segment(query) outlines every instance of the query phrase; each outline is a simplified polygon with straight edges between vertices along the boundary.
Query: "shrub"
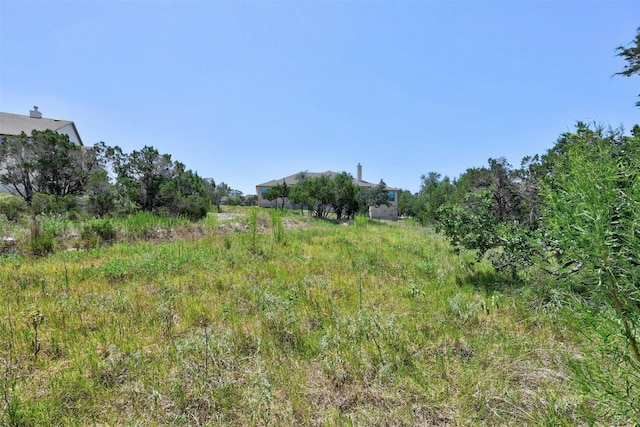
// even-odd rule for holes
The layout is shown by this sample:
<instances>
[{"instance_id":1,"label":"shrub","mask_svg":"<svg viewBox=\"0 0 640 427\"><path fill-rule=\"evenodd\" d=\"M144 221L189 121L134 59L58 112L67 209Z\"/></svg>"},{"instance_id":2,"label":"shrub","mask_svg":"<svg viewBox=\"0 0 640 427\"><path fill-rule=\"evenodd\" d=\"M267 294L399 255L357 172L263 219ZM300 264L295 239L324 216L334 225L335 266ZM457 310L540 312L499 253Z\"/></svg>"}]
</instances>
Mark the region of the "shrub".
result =
<instances>
[{"instance_id":1,"label":"shrub","mask_svg":"<svg viewBox=\"0 0 640 427\"><path fill-rule=\"evenodd\" d=\"M0 213L6 216L7 220L12 221L16 221L22 213L26 212L26 204L22 198L13 195L5 194L0 194Z\"/></svg>"},{"instance_id":2,"label":"shrub","mask_svg":"<svg viewBox=\"0 0 640 427\"><path fill-rule=\"evenodd\" d=\"M81 238L86 247L93 247L97 246L102 242L108 242L112 241L116 238L117 234L114 224L110 219L96 219L84 224L81 234Z\"/></svg>"}]
</instances>

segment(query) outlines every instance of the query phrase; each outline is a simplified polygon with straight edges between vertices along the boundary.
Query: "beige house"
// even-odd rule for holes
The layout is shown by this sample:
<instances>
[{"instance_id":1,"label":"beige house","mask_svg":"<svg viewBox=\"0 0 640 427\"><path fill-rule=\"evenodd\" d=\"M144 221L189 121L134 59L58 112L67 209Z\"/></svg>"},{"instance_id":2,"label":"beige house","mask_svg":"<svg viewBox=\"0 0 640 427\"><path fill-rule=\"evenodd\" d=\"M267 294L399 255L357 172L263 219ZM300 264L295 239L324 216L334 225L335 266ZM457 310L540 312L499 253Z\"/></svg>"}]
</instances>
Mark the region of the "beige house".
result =
<instances>
[{"instance_id":1,"label":"beige house","mask_svg":"<svg viewBox=\"0 0 640 427\"><path fill-rule=\"evenodd\" d=\"M312 178L320 176L326 176L332 178L339 173L332 171L320 172L301 172L278 179L271 180L256 186L257 204L263 207L271 207L272 203L268 200L264 198L265 193L271 188L279 184L281 185L285 183L291 187L298 184L301 174L308 178ZM368 214L371 219L379 219L398 220L398 202L399 190L386 185L385 189L389 195L389 206L382 205L378 207L370 206ZM357 174L353 181L356 186L363 188L372 188L378 184L362 180L362 164L357 164Z\"/></svg>"},{"instance_id":2,"label":"beige house","mask_svg":"<svg viewBox=\"0 0 640 427\"><path fill-rule=\"evenodd\" d=\"M23 132L30 136L33 130L41 131L52 130L60 134L64 134L68 135L71 142L77 145L83 146L83 143L73 121L45 118L42 117L42 113L38 111L38 107L34 106L29 115L23 115L0 112L0 139L18 136Z\"/></svg>"},{"instance_id":3,"label":"beige house","mask_svg":"<svg viewBox=\"0 0 640 427\"><path fill-rule=\"evenodd\" d=\"M76 127L73 121L45 118L42 117L42 113L38 111L38 107L34 106L29 115L23 115L0 112L0 144L7 138L16 137L23 132L30 136L33 130L41 131L52 130L60 134L64 134L68 135L70 142L80 146L84 146ZM4 186L0 185L0 192L5 192L8 190Z\"/></svg>"}]
</instances>

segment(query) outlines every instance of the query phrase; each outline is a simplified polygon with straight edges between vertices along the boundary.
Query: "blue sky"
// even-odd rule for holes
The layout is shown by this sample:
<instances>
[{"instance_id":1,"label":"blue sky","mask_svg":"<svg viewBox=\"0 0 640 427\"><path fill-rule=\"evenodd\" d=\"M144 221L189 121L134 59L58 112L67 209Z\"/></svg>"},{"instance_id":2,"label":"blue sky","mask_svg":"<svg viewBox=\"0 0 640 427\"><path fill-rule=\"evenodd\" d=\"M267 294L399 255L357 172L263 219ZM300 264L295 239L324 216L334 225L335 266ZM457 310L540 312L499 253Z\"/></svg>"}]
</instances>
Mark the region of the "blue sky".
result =
<instances>
[{"instance_id":1,"label":"blue sky","mask_svg":"<svg viewBox=\"0 0 640 427\"><path fill-rule=\"evenodd\" d=\"M363 179L414 191L420 188L420 176L434 170L455 179L468 168L486 165L487 159L504 156L514 166L526 155L541 154L553 146L560 133L572 130L578 120L628 128L640 122L640 109L634 106L640 91L640 77L611 77L626 64L615 55L615 47L632 42L640 23L640 2L634 1L466 1L60 1L0 0L0 111L25 114L36 104L45 117L74 120L86 146L102 141L130 152L150 144L199 173L252 195L257 184L301 171L346 171L355 175L357 163L363 164Z\"/></svg>"}]
</instances>

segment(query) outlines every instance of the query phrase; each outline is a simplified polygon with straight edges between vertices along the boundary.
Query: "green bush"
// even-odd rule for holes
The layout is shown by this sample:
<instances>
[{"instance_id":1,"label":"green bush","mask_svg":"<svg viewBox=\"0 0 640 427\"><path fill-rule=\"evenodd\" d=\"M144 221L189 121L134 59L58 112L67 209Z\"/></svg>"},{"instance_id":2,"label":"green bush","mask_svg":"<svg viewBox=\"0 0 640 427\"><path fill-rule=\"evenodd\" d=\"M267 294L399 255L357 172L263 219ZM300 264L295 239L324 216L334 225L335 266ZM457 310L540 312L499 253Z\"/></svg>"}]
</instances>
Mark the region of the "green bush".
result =
<instances>
[{"instance_id":1,"label":"green bush","mask_svg":"<svg viewBox=\"0 0 640 427\"><path fill-rule=\"evenodd\" d=\"M6 216L7 220L12 221L16 221L22 213L26 212L26 204L22 198L13 195L5 194L0 194L0 213Z\"/></svg>"},{"instance_id":2,"label":"green bush","mask_svg":"<svg viewBox=\"0 0 640 427\"><path fill-rule=\"evenodd\" d=\"M32 225L29 243L31 254L34 256L43 256L54 251L55 245L55 233L51 230L42 230L38 220L34 218Z\"/></svg>"},{"instance_id":3,"label":"green bush","mask_svg":"<svg viewBox=\"0 0 640 427\"><path fill-rule=\"evenodd\" d=\"M113 223L110 219L95 219L84 224L80 236L86 247L95 247L104 242L110 242L116 239L117 234L116 229Z\"/></svg>"}]
</instances>

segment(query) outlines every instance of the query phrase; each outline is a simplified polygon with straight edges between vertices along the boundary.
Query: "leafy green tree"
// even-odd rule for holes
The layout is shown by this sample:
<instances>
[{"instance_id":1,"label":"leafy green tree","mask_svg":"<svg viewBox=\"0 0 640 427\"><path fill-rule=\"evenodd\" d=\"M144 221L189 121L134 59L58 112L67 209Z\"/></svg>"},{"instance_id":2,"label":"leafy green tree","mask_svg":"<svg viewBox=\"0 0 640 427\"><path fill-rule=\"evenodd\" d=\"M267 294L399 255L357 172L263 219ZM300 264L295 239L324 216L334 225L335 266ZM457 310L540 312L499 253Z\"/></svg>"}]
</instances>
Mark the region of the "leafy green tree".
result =
<instances>
[{"instance_id":1,"label":"leafy green tree","mask_svg":"<svg viewBox=\"0 0 640 427\"><path fill-rule=\"evenodd\" d=\"M360 212L366 212L368 208L373 206L378 207L382 205L389 206L389 195L386 189L386 185L382 179L378 184L370 188L362 189L358 192L356 197Z\"/></svg>"},{"instance_id":2,"label":"leafy green tree","mask_svg":"<svg viewBox=\"0 0 640 427\"><path fill-rule=\"evenodd\" d=\"M422 223L436 223L439 219L439 209L451 199L455 188L448 177L441 178L441 174L435 172L431 172L427 175L421 175L421 187L416 200L415 214L418 215Z\"/></svg>"},{"instance_id":3,"label":"leafy green tree","mask_svg":"<svg viewBox=\"0 0 640 427\"><path fill-rule=\"evenodd\" d=\"M330 177L323 175L315 177L309 179L304 182L307 187L309 196L313 201L313 208L317 217L324 218L328 216L331 207L335 200L335 182Z\"/></svg>"},{"instance_id":4,"label":"leafy green tree","mask_svg":"<svg viewBox=\"0 0 640 427\"><path fill-rule=\"evenodd\" d=\"M488 250L495 247L501 243L500 239L497 233L499 222L494 213L492 196L490 190L478 190L467 194L463 203L450 202L443 205L438 212L439 220L437 228L450 238L454 245L478 251L478 259L481 259Z\"/></svg>"},{"instance_id":5,"label":"leafy green tree","mask_svg":"<svg viewBox=\"0 0 640 427\"><path fill-rule=\"evenodd\" d=\"M117 194L116 187L110 182L108 174L106 170L100 170L91 175L86 187L87 203L87 211L91 214L100 217L104 217L117 211Z\"/></svg>"},{"instance_id":6,"label":"leafy green tree","mask_svg":"<svg viewBox=\"0 0 640 427\"><path fill-rule=\"evenodd\" d=\"M173 163L169 154L160 154L157 149L146 145L142 150L133 152L129 154L123 153L120 147L116 146L108 152L117 176L117 183L119 190L141 210L146 211L154 211L162 205L159 197L161 187L173 178L175 174Z\"/></svg>"},{"instance_id":7,"label":"leafy green tree","mask_svg":"<svg viewBox=\"0 0 640 427\"><path fill-rule=\"evenodd\" d=\"M284 180L282 184L278 183L275 186L268 189L264 196L265 199L268 200L274 204L276 208L279 208L284 211L284 207L288 201L290 195L291 189Z\"/></svg>"},{"instance_id":8,"label":"leafy green tree","mask_svg":"<svg viewBox=\"0 0 640 427\"><path fill-rule=\"evenodd\" d=\"M624 67L623 71L616 73L616 75L621 75L629 77L631 76L640 74L640 26L637 30L635 39L627 47L623 46L619 46L617 49L617 56L621 57L627 61L627 63ZM635 104L640 107L640 101Z\"/></svg>"},{"instance_id":9,"label":"leafy green tree","mask_svg":"<svg viewBox=\"0 0 640 427\"><path fill-rule=\"evenodd\" d=\"M413 194L407 190L401 190L398 199L398 214L401 216L406 216L415 217L418 215L419 207L419 200L417 194Z\"/></svg>"},{"instance_id":10,"label":"leafy green tree","mask_svg":"<svg viewBox=\"0 0 640 427\"><path fill-rule=\"evenodd\" d=\"M308 177L307 179L303 179L291 188L289 199L293 204L299 206L302 212L305 208L308 210L309 214L312 212L314 205L314 200L310 193L310 183L308 183Z\"/></svg>"},{"instance_id":11,"label":"leafy green tree","mask_svg":"<svg viewBox=\"0 0 640 427\"><path fill-rule=\"evenodd\" d=\"M220 205L223 198L227 196L231 193L231 189L226 183L222 182L216 185L215 180L209 178L205 180L206 185L205 187L208 195L213 206L215 206L217 211L220 212Z\"/></svg>"},{"instance_id":12,"label":"leafy green tree","mask_svg":"<svg viewBox=\"0 0 640 427\"><path fill-rule=\"evenodd\" d=\"M174 178L162 185L159 194L162 208L160 210L174 216L182 215L194 220L205 217L209 209L211 203L208 195L206 191L206 186L205 182L198 174L186 169L184 164L176 162L175 166L176 172Z\"/></svg>"},{"instance_id":13,"label":"leafy green tree","mask_svg":"<svg viewBox=\"0 0 640 427\"><path fill-rule=\"evenodd\" d=\"M0 215L4 215L8 221L17 221L21 214L26 213L26 205L25 201L21 198L17 196L13 195L0 193Z\"/></svg>"},{"instance_id":14,"label":"leafy green tree","mask_svg":"<svg viewBox=\"0 0 640 427\"><path fill-rule=\"evenodd\" d=\"M353 178L348 172L341 172L333 177L334 186L333 184L334 196L331 204L338 220L340 220L343 215L350 219L358 210L358 204L356 199L359 189L353 182Z\"/></svg>"},{"instance_id":15,"label":"leafy green tree","mask_svg":"<svg viewBox=\"0 0 640 427\"><path fill-rule=\"evenodd\" d=\"M267 189L267 191L263 194L263 198L271 202L273 206L277 208L277 200L280 194L279 189L274 186Z\"/></svg>"},{"instance_id":16,"label":"leafy green tree","mask_svg":"<svg viewBox=\"0 0 640 427\"><path fill-rule=\"evenodd\" d=\"M602 332L604 355L615 359L625 373L622 381L627 385L620 389L606 382L597 384L607 397L614 396L626 403L636 419L640 413L640 347L638 330L640 323L640 135L624 136L621 131L605 130L600 127L592 127L579 123L575 132L564 134L559 142L563 147L563 154L556 159L554 174L544 179L542 191L545 205L543 226L549 249L555 254L557 278L568 284L574 298L582 298L587 311L597 310L597 314L590 317L597 330Z\"/></svg>"},{"instance_id":17,"label":"leafy green tree","mask_svg":"<svg viewBox=\"0 0 640 427\"><path fill-rule=\"evenodd\" d=\"M14 193L29 203L37 192L57 197L74 196L83 194L87 183L92 173L104 168L104 155L106 148L104 144L100 143L90 148L78 146L70 142L68 135L58 133L51 130L41 131L34 130L29 137L23 132L20 136L13 138L7 138L0 146L0 178L0 182L6 186Z\"/></svg>"}]
</instances>

